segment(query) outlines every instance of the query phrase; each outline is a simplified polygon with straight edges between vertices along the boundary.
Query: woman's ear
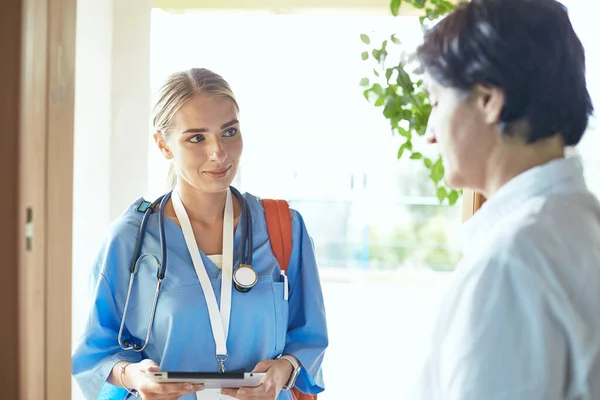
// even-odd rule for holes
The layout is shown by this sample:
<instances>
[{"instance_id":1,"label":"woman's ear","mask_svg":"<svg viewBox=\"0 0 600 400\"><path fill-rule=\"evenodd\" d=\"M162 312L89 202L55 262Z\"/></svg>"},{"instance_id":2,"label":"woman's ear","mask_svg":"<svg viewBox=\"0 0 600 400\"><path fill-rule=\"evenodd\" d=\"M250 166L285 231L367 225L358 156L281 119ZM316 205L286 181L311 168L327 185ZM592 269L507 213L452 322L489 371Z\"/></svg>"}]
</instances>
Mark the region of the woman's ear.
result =
<instances>
[{"instance_id":1,"label":"woman's ear","mask_svg":"<svg viewBox=\"0 0 600 400\"><path fill-rule=\"evenodd\" d=\"M505 96L503 91L499 88L492 86L477 85L473 91L476 101L476 105L481 113L484 121L490 125L498 123L505 103Z\"/></svg>"},{"instance_id":2,"label":"woman's ear","mask_svg":"<svg viewBox=\"0 0 600 400\"><path fill-rule=\"evenodd\" d=\"M153 137L159 149L167 159L171 159L173 157L171 152L167 145L167 144L161 132L159 131L158 131L153 134Z\"/></svg>"}]
</instances>

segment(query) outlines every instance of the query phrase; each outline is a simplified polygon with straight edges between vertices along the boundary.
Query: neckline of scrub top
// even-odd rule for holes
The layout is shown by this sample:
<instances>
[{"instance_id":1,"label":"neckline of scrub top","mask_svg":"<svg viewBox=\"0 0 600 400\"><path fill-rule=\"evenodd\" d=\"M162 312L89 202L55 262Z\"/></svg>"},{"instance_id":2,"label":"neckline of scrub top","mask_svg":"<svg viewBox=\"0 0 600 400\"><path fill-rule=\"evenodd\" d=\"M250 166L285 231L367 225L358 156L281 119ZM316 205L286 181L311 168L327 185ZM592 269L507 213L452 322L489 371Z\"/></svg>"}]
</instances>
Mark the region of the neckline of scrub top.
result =
<instances>
[{"instance_id":1,"label":"neckline of scrub top","mask_svg":"<svg viewBox=\"0 0 600 400\"><path fill-rule=\"evenodd\" d=\"M181 228L176 222L165 216L165 231L167 246L172 248L178 254L189 254ZM213 279L220 278L222 271L200 248L199 250L207 272L210 278ZM234 267L239 264L239 254L238 247L241 240L241 221L238 221L234 234L234 256L233 263ZM190 258L190 267L193 268L193 265ZM174 238L173 240L169 240L169 238Z\"/></svg>"}]
</instances>

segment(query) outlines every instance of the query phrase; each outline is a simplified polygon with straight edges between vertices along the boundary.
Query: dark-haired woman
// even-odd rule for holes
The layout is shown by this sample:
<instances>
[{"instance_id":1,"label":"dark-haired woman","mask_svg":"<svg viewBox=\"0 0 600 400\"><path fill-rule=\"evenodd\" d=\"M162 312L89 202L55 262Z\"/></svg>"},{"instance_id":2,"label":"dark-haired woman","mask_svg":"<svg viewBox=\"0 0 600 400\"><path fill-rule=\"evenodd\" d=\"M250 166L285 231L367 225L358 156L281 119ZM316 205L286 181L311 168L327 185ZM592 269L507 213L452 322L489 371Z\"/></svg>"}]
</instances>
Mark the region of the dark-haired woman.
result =
<instances>
[{"instance_id":1,"label":"dark-haired woman","mask_svg":"<svg viewBox=\"0 0 600 400\"><path fill-rule=\"evenodd\" d=\"M586 85L584 50L572 27L566 9L555 0L473 0L460 6L431 30L418 50L433 108L428 127L431 142L437 144L444 159L448 183L454 187L473 189L485 195L487 202L463 227L463 258L436 321L432 346L423 369L415 400L517 400L600 399L600 204L586 187L582 166L578 157L565 157L565 147L577 145L584 133L593 108Z\"/></svg>"}]
</instances>

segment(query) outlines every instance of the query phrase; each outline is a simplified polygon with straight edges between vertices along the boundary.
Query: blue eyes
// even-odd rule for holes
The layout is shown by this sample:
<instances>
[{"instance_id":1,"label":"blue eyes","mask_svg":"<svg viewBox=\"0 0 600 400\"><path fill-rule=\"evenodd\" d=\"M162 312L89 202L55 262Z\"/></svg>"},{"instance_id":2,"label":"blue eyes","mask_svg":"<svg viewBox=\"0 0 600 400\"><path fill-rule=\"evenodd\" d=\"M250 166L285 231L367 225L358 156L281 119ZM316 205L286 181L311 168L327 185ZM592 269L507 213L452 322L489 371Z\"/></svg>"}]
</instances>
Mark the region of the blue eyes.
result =
<instances>
[{"instance_id":1,"label":"blue eyes","mask_svg":"<svg viewBox=\"0 0 600 400\"><path fill-rule=\"evenodd\" d=\"M226 137L232 137L236 135L238 131L237 128L231 128L225 131L224 131L223 135Z\"/></svg>"},{"instance_id":2,"label":"blue eyes","mask_svg":"<svg viewBox=\"0 0 600 400\"><path fill-rule=\"evenodd\" d=\"M236 128L229 128L223 132L223 137L224 137L228 138L233 137L238 133L238 129ZM189 140L190 142L195 143L199 143L205 140L205 138L203 134L199 134L192 136Z\"/></svg>"}]
</instances>

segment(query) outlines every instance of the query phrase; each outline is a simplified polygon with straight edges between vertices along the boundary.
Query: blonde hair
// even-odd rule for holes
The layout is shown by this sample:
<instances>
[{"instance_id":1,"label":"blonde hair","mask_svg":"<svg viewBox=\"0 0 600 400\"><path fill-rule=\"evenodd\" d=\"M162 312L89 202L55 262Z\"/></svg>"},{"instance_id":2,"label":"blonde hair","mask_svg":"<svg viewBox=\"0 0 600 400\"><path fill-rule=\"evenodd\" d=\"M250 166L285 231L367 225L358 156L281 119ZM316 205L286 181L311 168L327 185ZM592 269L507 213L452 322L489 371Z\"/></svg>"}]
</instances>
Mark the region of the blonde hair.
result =
<instances>
[{"instance_id":1,"label":"blonde hair","mask_svg":"<svg viewBox=\"0 0 600 400\"><path fill-rule=\"evenodd\" d=\"M161 88L158 100L154 107L153 118L153 123L154 129L162 135L165 140L169 138L176 113L188 102L196 96L200 94L208 96L225 96L230 98L234 103L237 109L240 110L234 94L228 83L219 75L205 68L193 68L189 70L177 72L170 75ZM177 176L173 163L170 164L167 180L167 187L172 190L177 182Z\"/></svg>"}]
</instances>

